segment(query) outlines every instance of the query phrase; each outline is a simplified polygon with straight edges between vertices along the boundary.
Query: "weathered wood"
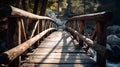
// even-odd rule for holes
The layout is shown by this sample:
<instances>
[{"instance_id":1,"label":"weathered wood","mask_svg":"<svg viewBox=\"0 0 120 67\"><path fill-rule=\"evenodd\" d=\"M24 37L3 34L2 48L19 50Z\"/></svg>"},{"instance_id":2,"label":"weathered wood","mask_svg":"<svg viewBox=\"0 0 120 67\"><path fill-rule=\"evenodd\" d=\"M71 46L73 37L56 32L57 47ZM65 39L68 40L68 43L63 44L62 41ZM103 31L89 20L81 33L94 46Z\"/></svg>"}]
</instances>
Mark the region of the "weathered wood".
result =
<instances>
[{"instance_id":1,"label":"weathered wood","mask_svg":"<svg viewBox=\"0 0 120 67\"><path fill-rule=\"evenodd\" d=\"M42 19L48 19L54 21L53 19L45 16L41 16L37 15L31 13L20 9L12 6L6 6L8 7L1 8L0 11L1 16L0 17L21 17L19 18L23 17L21 18L26 18L34 20L38 20L39 18L39 20ZM54 22L53 22L53 23L57 24Z\"/></svg>"},{"instance_id":2,"label":"weathered wood","mask_svg":"<svg viewBox=\"0 0 120 67\"><path fill-rule=\"evenodd\" d=\"M3 64L7 64L11 61L13 60L24 52L37 41L41 38L47 33L51 31L55 31L55 29L53 28L49 28L51 29L48 29L40 33L34 37L19 45L5 52L0 55L0 63Z\"/></svg>"},{"instance_id":3,"label":"weathered wood","mask_svg":"<svg viewBox=\"0 0 120 67\"><path fill-rule=\"evenodd\" d=\"M107 33L106 35L107 29L107 22L105 21L98 21L97 24L97 43L105 47L106 47ZM106 65L106 54L107 53L103 52L104 56L102 56L99 54L97 54L97 62L100 66L105 67ZM101 48L101 50L102 50L102 49Z\"/></svg>"},{"instance_id":4,"label":"weathered wood","mask_svg":"<svg viewBox=\"0 0 120 67\"><path fill-rule=\"evenodd\" d=\"M45 20L42 20L42 31L46 30L45 29ZM52 28L52 27L51 26L51 28Z\"/></svg>"},{"instance_id":5,"label":"weathered wood","mask_svg":"<svg viewBox=\"0 0 120 67\"><path fill-rule=\"evenodd\" d=\"M21 42L22 39L22 35L21 37L22 33L21 30L22 32L22 25L20 19L16 20L18 21L18 43L16 44L21 44L22 40Z\"/></svg>"},{"instance_id":6,"label":"weathered wood","mask_svg":"<svg viewBox=\"0 0 120 67\"><path fill-rule=\"evenodd\" d=\"M84 21L78 20L80 21L79 26L80 24L79 29L79 31L83 36L84 32ZM82 46L83 46L83 42L80 38L79 40L79 44Z\"/></svg>"},{"instance_id":7,"label":"weathered wood","mask_svg":"<svg viewBox=\"0 0 120 67\"><path fill-rule=\"evenodd\" d=\"M43 41L41 43L38 48L33 51L33 53L26 54L30 56L24 61L22 61L23 65L28 66L31 64L34 64L33 67L38 65L38 66L39 67L39 65L45 64L54 64L58 65L56 64L62 65L71 64L75 65L78 64L84 65L85 63L85 65L89 64L87 65L91 64L91 65L87 67L92 67L90 66L95 64L95 63L86 53L82 48L81 50L78 46L77 47L78 43L77 41L72 39L71 36L71 35L64 31L57 31L53 33L49 36ZM73 66L76 67L78 66Z\"/></svg>"},{"instance_id":8,"label":"weathered wood","mask_svg":"<svg viewBox=\"0 0 120 67\"><path fill-rule=\"evenodd\" d=\"M86 42L90 47L94 48L97 52L97 63L100 65L98 66L105 67L107 54L109 53L105 47L106 47L106 28L107 22L111 20L112 18L112 13L110 12L100 12L98 13L88 14L77 16L75 16L71 18L69 18L66 24L71 23L68 21L74 21L72 20L79 19L81 21L96 21L97 22L96 27L96 28L93 32L92 37L93 41L94 39L97 35L97 43L99 44L94 44L92 40L88 38L87 38L84 36L78 33L76 29L76 31L70 28L66 27L68 31L72 34L77 34L75 35L80 37L79 38Z\"/></svg>"},{"instance_id":9,"label":"weathered wood","mask_svg":"<svg viewBox=\"0 0 120 67\"><path fill-rule=\"evenodd\" d=\"M111 12L107 12L103 11L105 12L94 13L92 14L88 14L77 16L75 16L71 18L68 19L71 20L76 18L79 18L81 20L95 20L93 21L102 20L110 20L112 17L112 13Z\"/></svg>"},{"instance_id":10,"label":"weathered wood","mask_svg":"<svg viewBox=\"0 0 120 67\"><path fill-rule=\"evenodd\" d=\"M92 64L36 64L32 63L24 66L26 66L35 67L33 66L40 67L96 67Z\"/></svg>"},{"instance_id":11,"label":"weathered wood","mask_svg":"<svg viewBox=\"0 0 120 67\"><path fill-rule=\"evenodd\" d=\"M74 25L74 30L77 30L77 20L75 18L73 24L74 24L73 27Z\"/></svg>"},{"instance_id":12,"label":"weathered wood","mask_svg":"<svg viewBox=\"0 0 120 67\"><path fill-rule=\"evenodd\" d=\"M78 59L74 60L74 59L69 61L65 61L65 59L46 59L46 60L42 62L42 61L39 60L41 59L34 59L34 61L29 61L31 62L27 61L29 62L25 61L24 63L29 63L42 64L46 63L47 64L53 64L53 63L57 64L61 63L59 64L90 64L91 62L91 64L95 62L89 59L90 60L82 60Z\"/></svg>"},{"instance_id":13,"label":"weathered wood","mask_svg":"<svg viewBox=\"0 0 120 67\"><path fill-rule=\"evenodd\" d=\"M67 29L67 31L69 31L73 33L74 34L78 35L80 39L81 39L85 42L91 47L99 53L97 54L100 54L103 58L106 54L107 53L108 53L106 48L104 46L94 43L92 40L81 34L76 31L75 32L72 28L66 27Z\"/></svg>"},{"instance_id":14,"label":"weathered wood","mask_svg":"<svg viewBox=\"0 0 120 67\"><path fill-rule=\"evenodd\" d=\"M25 25L23 19L21 19L22 27L24 37L24 41L28 40L27 39L25 28Z\"/></svg>"},{"instance_id":15,"label":"weathered wood","mask_svg":"<svg viewBox=\"0 0 120 67\"><path fill-rule=\"evenodd\" d=\"M38 20L35 25L31 35L30 38L32 38L33 37L36 30L39 23L39 20Z\"/></svg>"},{"instance_id":16,"label":"weathered wood","mask_svg":"<svg viewBox=\"0 0 120 67\"><path fill-rule=\"evenodd\" d=\"M47 19L54 20L48 17L36 15L26 11L20 9L12 6L7 6L6 8L5 6L5 10L7 7L8 11L9 12L2 12L5 13L9 13L10 15L8 16L14 17L18 17L27 18L35 20L40 19ZM7 16L7 15L6 14L6 16Z\"/></svg>"}]
</instances>

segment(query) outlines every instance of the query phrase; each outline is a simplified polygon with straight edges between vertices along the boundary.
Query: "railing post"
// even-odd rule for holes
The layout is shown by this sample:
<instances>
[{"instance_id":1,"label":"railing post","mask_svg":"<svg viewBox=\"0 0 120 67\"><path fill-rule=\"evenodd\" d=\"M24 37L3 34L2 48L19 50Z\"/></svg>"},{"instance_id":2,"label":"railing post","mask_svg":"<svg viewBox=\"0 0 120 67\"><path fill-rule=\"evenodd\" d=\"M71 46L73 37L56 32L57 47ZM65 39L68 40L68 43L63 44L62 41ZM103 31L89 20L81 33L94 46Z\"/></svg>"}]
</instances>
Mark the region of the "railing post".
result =
<instances>
[{"instance_id":1,"label":"railing post","mask_svg":"<svg viewBox=\"0 0 120 67\"><path fill-rule=\"evenodd\" d=\"M73 21L73 29L77 31L77 22L75 18ZM77 36L74 34L73 35L73 36L76 40Z\"/></svg>"},{"instance_id":2,"label":"railing post","mask_svg":"<svg viewBox=\"0 0 120 67\"><path fill-rule=\"evenodd\" d=\"M97 43L105 47L106 47L106 42L107 36L106 35L107 23L104 19L104 22L103 20L101 21L97 21ZM102 56L101 55L97 53L97 64L101 67L106 67L106 55ZM105 54L104 52L103 54Z\"/></svg>"},{"instance_id":3,"label":"railing post","mask_svg":"<svg viewBox=\"0 0 120 67\"><path fill-rule=\"evenodd\" d=\"M39 32L42 32L42 20L39 20Z\"/></svg>"},{"instance_id":4,"label":"railing post","mask_svg":"<svg viewBox=\"0 0 120 67\"><path fill-rule=\"evenodd\" d=\"M45 20L42 20L42 31L46 30L45 29L45 25L44 27L45 23Z\"/></svg>"},{"instance_id":5,"label":"railing post","mask_svg":"<svg viewBox=\"0 0 120 67\"><path fill-rule=\"evenodd\" d=\"M84 21L82 20L80 20L79 25L79 32L82 34L84 34L84 23L83 25ZM79 41L80 46L84 47L83 46L83 42L80 38Z\"/></svg>"}]
</instances>

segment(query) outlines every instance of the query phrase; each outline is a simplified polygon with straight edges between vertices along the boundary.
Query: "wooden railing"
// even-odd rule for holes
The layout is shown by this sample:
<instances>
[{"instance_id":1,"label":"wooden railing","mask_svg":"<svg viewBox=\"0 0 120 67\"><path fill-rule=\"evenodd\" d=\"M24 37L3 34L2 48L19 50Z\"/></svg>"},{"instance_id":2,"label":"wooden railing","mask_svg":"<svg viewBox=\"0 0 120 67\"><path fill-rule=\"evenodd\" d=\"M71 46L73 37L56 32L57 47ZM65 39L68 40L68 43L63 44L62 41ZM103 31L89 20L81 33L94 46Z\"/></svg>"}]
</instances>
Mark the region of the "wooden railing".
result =
<instances>
[{"instance_id":1,"label":"wooden railing","mask_svg":"<svg viewBox=\"0 0 120 67\"><path fill-rule=\"evenodd\" d=\"M8 26L7 33L7 46L9 49L1 54L0 57L0 65L3 66L7 66L5 65L9 66L7 65L14 67L18 66L21 59L22 58L18 56L22 56L22 54L26 52L28 48L29 49L32 45L33 47L39 45L40 41L40 39L41 39L48 35L52 32L56 30L57 26L57 25L54 20L48 17L43 16L39 16L25 11L14 7L12 6L8 6L6 7L5 7L1 9L0 10L0 18L6 18L7 26ZM18 62L14 61L14 64L12 64L12 61L18 59ZM35 44L36 43L38 44Z\"/></svg>"},{"instance_id":2,"label":"wooden railing","mask_svg":"<svg viewBox=\"0 0 120 67\"><path fill-rule=\"evenodd\" d=\"M106 59L109 53L108 52L106 48L106 40L107 34L106 36L107 30L106 31L107 27L107 23L111 21L112 15L112 13L110 12L102 12L98 13L88 14L85 15L75 16L71 18L70 17L66 24L66 30L70 32L77 41L79 41L80 45L82 46L84 45L82 45L84 41L87 45L86 49L89 49L87 48L92 47L97 53L97 64L101 67L105 67L106 63ZM88 21L92 21L96 22L95 25L95 27L93 31L89 37L87 35L86 37L86 32L84 28L85 28L85 22L87 25L86 20L88 23ZM89 23L90 25L90 23L92 24L94 23L90 22ZM93 42L96 40L98 42Z\"/></svg>"}]
</instances>

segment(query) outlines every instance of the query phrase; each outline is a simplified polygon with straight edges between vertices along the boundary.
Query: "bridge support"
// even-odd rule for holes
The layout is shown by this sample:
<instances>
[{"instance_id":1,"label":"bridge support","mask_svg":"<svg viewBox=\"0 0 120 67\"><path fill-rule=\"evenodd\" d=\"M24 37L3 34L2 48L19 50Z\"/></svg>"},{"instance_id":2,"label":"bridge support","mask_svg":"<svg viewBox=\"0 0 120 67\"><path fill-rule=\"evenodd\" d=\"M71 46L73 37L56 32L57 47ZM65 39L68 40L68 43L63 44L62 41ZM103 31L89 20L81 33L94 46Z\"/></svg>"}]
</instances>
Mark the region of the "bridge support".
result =
<instances>
[{"instance_id":1,"label":"bridge support","mask_svg":"<svg viewBox=\"0 0 120 67\"><path fill-rule=\"evenodd\" d=\"M80 25L79 30L79 32L82 34L84 34L84 21L83 20L81 21L80 19L79 27ZM79 43L83 48L83 40L81 39L79 39Z\"/></svg>"},{"instance_id":2,"label":"bridge support","mask_svg":"<svg viewBox=\"0 0 120 67\"><path fill-rule=\"evenodd\" d=\"M97 24L97 43L105 47L106 47L106 40L107 38L106 33L107 25L106 21L98 21ZM106 57L106 53L102 53L105 54L104 56L101 56L101 54L97 53L97 64L101 67L106 67Z\"/></svg>"}]
</instances>

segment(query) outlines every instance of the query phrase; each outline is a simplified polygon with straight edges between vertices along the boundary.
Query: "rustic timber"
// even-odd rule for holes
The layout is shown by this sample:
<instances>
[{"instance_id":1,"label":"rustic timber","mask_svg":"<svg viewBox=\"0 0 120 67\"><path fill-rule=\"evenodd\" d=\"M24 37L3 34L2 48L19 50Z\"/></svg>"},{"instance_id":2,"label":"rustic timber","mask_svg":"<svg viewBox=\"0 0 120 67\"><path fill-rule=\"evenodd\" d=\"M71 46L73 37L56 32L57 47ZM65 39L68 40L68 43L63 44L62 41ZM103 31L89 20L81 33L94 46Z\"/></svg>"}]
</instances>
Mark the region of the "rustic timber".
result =
<instances>
[{"instance_id":1,"label":"rustic timber","mask_svg":"<svg viewBox=\"0 0 120 67\"><path fill-rule=\"evenodd\" d=\"M40 19L38 20L43 19L41 20L45 19L52 20L54 24L55 23L56 24L54 20L51 18L44 16L35 15L35 14L25 11L15 7L11 6L7 6L0 9L0 15L1 13L0 17L13 17L17 18L15 17L23 18L27 18L33 20L37 20Z\"/></svg>"},{"instance_id":2,"label":"rustic timber","mask_svg":"<svg viewBox=\"0 0 120 67\"><path fill-rule=\"evenodd\" d=\"M97 43L105 47L106 47L107 33L107 21L97 21L97 35L96 33L97 37ZM106 54L105 52L104 56L99 55L98 53L97 59L97 63L103 67L105 67L106 63ZM102 49L101 48L101 50L102 50ZM101 58L102 57L102 60Z\"/></svg>"},{"instance_id":3,"label":"rustic timber","mask_svg":"<svg viewBox=\"0 0 120 67\"><path fill-rule=\"evenodd\" d=\"M95 43L94 44L93 40L92 40L89 38L88 38L85 36L76 31L69 27L65 27L67 28L65 29L73 34L75 34L77 36L78 35L80 39L81 39L85 42L91 47L95 50L103 57L104 57L107 52L108 54L106 47L103 46Z\"/></svg>"},{"instance_id":4,"label":"rustic timber","mask_svg":"<svg viewBox=\"0 0 120 67\"><path fill-rule=\"evenodd\" d=\"M39 67L43 66L41 67L54 67L52 66L57 67L62 67L62 66L64 67L65 64L65 66L69 65L67 66L72 65L69 67L77 67L81 66L83 67L85 66L90 67L94 67L95 65L95 63L92 58L89 57L84 50L78 47L77 48L78 42L72 38L70 37L72 36L65 31L57 31L55 32L54 32L43 41L42 42L38 47L39 48L35 49L33 53L30 53L28 54L29 56L26 60L22 61L23 66Z\"/></svg>"},{"instance_id":5,"label":"rustic timber","mask_svg":"<svg viewBox=\"0 0 120 67\"><path fill-rule=\"evenodd\" d=\"M85 48L88 49L89 47L89 46L93 48L97 51L97 62L99 66L104 67L105 67L106 63L106 59L109 53L109 52L106 48L106 34L107 30L106 32L107 26L107 24L110 20L111 22L112 16L112 12L108 12L104 11L104 12L95 13L91 14L87 14L78 16L75 16L71 18L69 18L66 24L66 26L67 26L66 29L72 34L76 34L76 36L72 36L76 38L78 35L79 37L79 38L86 42L87 40L88 47ZM91 39L84 40L84 36L80 34L81 32L76 29L72 28L72 27L67 25L68 24L71 22L69 21L76 21L74 20L79 19L81 21L95 21L97 23L94 31L93 31ZM97 44L94 44L92 40L94 40L97 36ZM78 27L80 28L81 30L82 28L79 27L82 27L83 26ZM80 33L75 33L78 32ZM82 38L83 36L83 40Z\"/></svg>"},{"instance_id":6,"label":"rustic timber","mask_svg":"<svg viewBox=\"0 0 120 67\"><path fill-rule=\"evenodd\" d=\"M48 17L36 15L26 11L20 9L12 6L8 6L6 7L5 7L2 9L0 11L7 11L2 13L4 14L3 16L17 17L28 18L33 20L42 19L47 19L54 20ZM8 14L5 14L6 12Z\"/></svg>"},{"instance_id":7,"label":"rustic timber","mask_svg":"<svg viewBox=\"0 0 120 67\"><path fill-rule=\"evenodd\" d=\"M93 21L102 20L110 20L112 18L112 14L113 13L109 12L104 11L104 12L95 13L91 14L87 14L78 16L75 16L71 18L68 19L70 20L74 20L72 19L79 18L81 20L95 20Z\"/></svg>"},{"instance_id":8,"label":"rustic timber","mask_svg":"<svg viewBox=\"0 0 120 67\"><path fill-rule=\"evenodd\" d=\"M83 36L84 32L84 21L80 20L78 20L79 22L79 31ZM83 46L83 42L80 38L79 40L79 44L82 46Z\"/></svg>"},{"instance_id":9,"label":"rustic timber","mask_svg":"<svg viewBox=\"0 0 120 67\"><path fill-rule=\"evenodd\" d=\"M3 64L7 64L11 61L13 60L24 52L37 41L41 38L46 34L51 31L55 31L55 29L54 28L50 28L40 33L34 37L19 45L5 52L0 55L0 63Z\"/></svg>"},{"instance_id":10,"label":"rustic timber","mask_svg":"<svg viewBox=\"0 0 120 67\"><path fill-rule=\"evenodd\" d=\"M0 18L2 17L6 17L11 20L10 21L8 24L8 29L9 27L8 34L8 45L13 49L11 49L5 52L0 55L0 64L11 64L11 61L14 61L13 63L20 63L18 61L16 62L14 59L22 55L29 47L34 45L35 47L34 43L38 42L37 43L39 44L40 40L38 39L43 39L45 34L49 34L46 32L52 32L49 30L56 30L50 27L55 27L55 23L56 24L54 20L48 17L43 16L39 16L25 11L18 8L16 8L12 6L8 6L1 9L0 10ZM39 67L40 65L44 67L44 66L48 67L48 65L53 66L60 66L58 67L64 66L68 66L73 67L73 63L74 64L75 64L74 66L82 66L87 65L95 63L89 59L91 58L87 56L86 57L86 52L85 52L80 49L80 45L79 48L76 44L76 42L73 42L74 46L69 45L69 46L65 44L68 44L73 43L71 42L76 40L72 39L71 38L71 41L67 41L70 39L66 39L69 38L68 34L63 33L61 36L61 38L57 36L60 32L57 34L55 34L50 37L49 37L40 44L43 46L38 46L37 51L37 53L32 53L30 56L35 59L34 60L28 61L23 61L22 59L22 63L26 63L29 65L36 65ZM107 23L112 17L112 13L110 12L101 12L99 13L87 14L85 15L75 16L71 18L69 18L66 24L66 30L72 34L74 36L69 36L72 38L74 37L77 41L81 43L82 43L82 41L86 42L87 44L95 50L97 51L97 65L98 63L100 67L105 67L106 59L109 53L106 48L106 27ZM38 21L35 26L32 33L31 37L32 38L21 44L24 40L22 39L27 39L26 33L24 27L23 19L36 20ZM95 30L93 32L92 39L86 38L88 37L84 36L84 31L83 26L84 21L88 21L90 20L95 21L97 22ZM16 19L18 19L18 26L19 26L18 30L15 30L18 28L15 25ZM97 43L92 42L95 38L96 36L97 38ZM64 55L70 55L70 57L71 58L65 58L67 57ZM82 58L81 58L77 56L78 52ZM61 44L58 46L56 46L56 44ZM12 48L15 44L16 47L13 48ZM44 21L48 20L48 22L47 23ZM20 31L17 34L16 31ZM18 37L14 36L16 35L20 36ZM56 38L60 39L62 40L57 40ZM18 67L16 66L10 66L13 67ZM35 33L35 35L37 36L33 37ZM18 43L16 44L13 43L13 42ZM50 52L52 54L49 56ZM79 25L79 26L77 25L78 23ZM49 27L49 29L46 28ZM14 40L15 38L16 40L16 41ZM77 21L79 20L80 22ZM63 56L62 58L60 57ZM12 26L13 24L13 28ZM61 32L63 32L62 30ZM12 47L11 46L12 43ZM76 56L75 58L74 56ZM12 23L13 22L15 23ZM64 42L61 42L62 41ZM17 46L16 45L19 45ZM76 46L78 47L75 47ZM21 61L21 58L20 59ZM51 62L52 61L54 62ZM59 65L56 65L57 64Z\"/></svg>"}]
</instances>

